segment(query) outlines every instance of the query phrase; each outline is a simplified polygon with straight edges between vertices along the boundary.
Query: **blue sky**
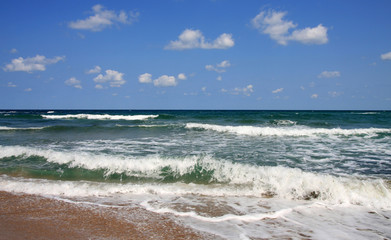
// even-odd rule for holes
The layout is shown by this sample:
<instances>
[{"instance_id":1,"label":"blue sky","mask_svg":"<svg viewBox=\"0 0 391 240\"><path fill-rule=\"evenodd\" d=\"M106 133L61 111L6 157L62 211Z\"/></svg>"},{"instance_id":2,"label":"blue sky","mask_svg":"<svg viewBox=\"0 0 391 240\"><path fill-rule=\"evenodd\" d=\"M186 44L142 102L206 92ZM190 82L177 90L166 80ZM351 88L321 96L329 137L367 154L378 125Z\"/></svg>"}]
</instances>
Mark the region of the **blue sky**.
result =
<instances>
[{"instance_id":1,"label":"blue sky","mask_svg":"<svg viewBox=\"0 0 391 240\"><path fill-rule=\"evenodd\" d=\"M356 109L391 110L391 1L313 1L251 1L206 0L82 1L13 1L3 0L0 9L0 27L2 34L0 40L0 108L5 109L217 109Z\"/></svg>"}]
</instances>

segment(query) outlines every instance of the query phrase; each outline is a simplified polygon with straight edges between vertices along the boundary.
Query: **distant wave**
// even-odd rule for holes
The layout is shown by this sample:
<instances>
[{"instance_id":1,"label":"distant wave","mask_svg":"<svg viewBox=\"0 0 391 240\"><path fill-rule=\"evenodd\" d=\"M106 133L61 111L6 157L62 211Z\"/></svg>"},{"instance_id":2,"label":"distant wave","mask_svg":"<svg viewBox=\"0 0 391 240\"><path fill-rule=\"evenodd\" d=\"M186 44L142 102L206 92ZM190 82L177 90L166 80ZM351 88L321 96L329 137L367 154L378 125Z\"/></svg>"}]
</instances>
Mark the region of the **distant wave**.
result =
<instances>
[{"instance_id":1,"label":"distant wave","mask_svg":"<svg viewBox=\"0 0 391 240\"><path fill-rule=\"evenodd\" d=\"M113 184L108 184L103 188L97 183L88 183L84 181L67 182L74 187L69 188L63 186L63 181L58 182L46 180L34 185L32 181L6 179L0 175L0 190L44 194L57 194L72 195L80 193L90 195L109 195L115 193L144 193L153 192L159 194L197 194L211 196L223 196L276 197L287 199L307 200L314 199L335 204L349 204L391 209L390 195L391 197L390 183L382 179L360 179L352 177L337 177L329 175L307 172L301 170L279 166L271 167L229 162L224 160L220 160L207 156L197 156L177 158L156 155L140 157L132 157L121 155L96 154L92 153L51 150L19 146L0 147L0 158L14 156L23 159L33 156L43 157L47 162L59 164L58 168L67 169L84 169L88 171L104 170L104 176L123 174L130 177L147 180L143 185L141 180L136 185L132 184L121 185ZM191 183L171 185L175 183Z\"/></svg>"},{"instance_id":2,"label":"distant wave","mask_svg":"<svg viewBox=\"0 0 391 240\"><path fill-rule=\"evenodd\" d=\"M136 125L127 125L117 124L114 126L118 127L135 128L163 128L172 126L176 126L172 124L154 124L148 125L144 124Z\"/></svg>"},{"instance_id":3,"label":"distant wave","mask_svg":"<svg viewBox=\"0 0 391 240\"><path fill-rule=\"evenodd\" d=\"M212 131L231 133L240 135L261 136L301 136L328 135L368 135L380 133L391 133L391 129L375 128L351 129L345 129L335 128L331 129L321 128L310 128L288 127L265 127L243 126L226 126L209 124L191 123L187 123L185 128L191 129L214 130Z\"/></svg>"},{"instance_id":4,"label":"distant wave","mask_svg":"<svg viewBox=\"0 0 391 240\"><path fill-rule=\"evenodd\" d=\"M0 131L16 130L40 130L46 128L48 127L28 127L22 128L12 127L0 126Z\"/></svg>"},{"instance_id":5,"label":"distant wave","mask_svg":"<svg viewBox=\"0 0 391 240\"><path fill-rule=\"evenodd\" d=\"M360 113L355 113L353 114L367 115L371 115L380 114L380 112L358 112Z\"/></svg>"},{"instance_id":6,"label":"distant wave","mask_svg":"<svg viewBox=\"0 0 391 240\"><path fill-rule=\"evenodd\" d=\"M156 118L160 115L119 115L99 114L69 114L65 115L40 115L44 118L51 119L80 119L99 120L145 120L151 118Z\"/></svg>"}]
</instances>

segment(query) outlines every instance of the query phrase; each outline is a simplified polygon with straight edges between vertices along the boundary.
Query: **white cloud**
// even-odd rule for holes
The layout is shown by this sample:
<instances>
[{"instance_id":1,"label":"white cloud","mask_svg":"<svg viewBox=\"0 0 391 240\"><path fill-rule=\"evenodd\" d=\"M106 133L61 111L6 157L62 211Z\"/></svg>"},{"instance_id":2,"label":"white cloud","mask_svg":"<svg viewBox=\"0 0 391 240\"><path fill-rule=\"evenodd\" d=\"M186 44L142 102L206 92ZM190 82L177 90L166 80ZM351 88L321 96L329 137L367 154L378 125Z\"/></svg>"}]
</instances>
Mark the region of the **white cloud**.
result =
<instances>
[{"instance_id":1,"label":"white cloud","mask_svg":"<svg viewBox=\"0 0 391 240\"><path fill-rule=\"evenodd\" d=\"M211 65L207 65L206 64L205 69L209 71L214 71L218 73L222 73L226 71L225 67L226 68L227 68L231 66L230 62L227 60L225 60L220 63L216 64L215 66Z\"/></svg>"},{"instance_id":2,"label":"white cloud","mask_svg":"<svg viewBox=\"0 0 391 240\"><path fill-rule=\"evenodd\" d=\"M53 64L65 59L65 57L63 56L57 56L51 59L44 57L46 56L38 55L34 56L36 57L30 57L26 58L20 57L12 60L10 64L7 64L3 70L12 72L17 71L22 71L30 73L34 71L45 71L46 69L46 65Z\"/></svg>"},{"instance_id":3,"label":"white cloud","mask_svg":"<svg viewBox=\"0 0 391 240\"><path fill-rule=\"evenodd\" d=\"M318 98L318 94L312 94L311 97L313 99L317 99Z\"/></svg>"},{"instance_id":4,"label":"white cloud","mask_svg":"<svg viewBox=\"0 0 391 240\"><path fill-rule=\"evenodd\" d=\"M234 46L234 41L232 38L232 34L223 33L216 39L212 42L207 42L201 31L199 30L186 29L181 33L176 41L172 41L164 48L171 50L179 50L199 48L204 49L225 49L230 48Z\"/></svg>"},{"instance_id":5,"label":"white cloud","mask_svg":"<svg viewBox=\"0 0 391 240\"><path fill-rule=\"evenodd\" d=\"M14 54L18 52L17 49L14 48L10 50L10 53Z\"/></svg>"},{"instance_id":6,"label":"white cloud","mask_svg":"<svg viewBox=\"0 0 391 240\"><path fill-rule=\"evenodd\" d=\"M331 91L327 93L332 97L337 97L343 94L343 92L342 92Z\"/></svg>"},{"instance_id":7,"label":"white cloud","mask_svg":"<svg viewBox=\"0 0 391 240\"><path fill-rule=\"evenodd\" d=\"M231 66L230 62L227 60L222 61L221 63L217 64L217 67L222 68L226 68Z\"/></svg>"},{"instance_id":8,"label":"white cloud","mask_svg":"<svg viewBox=\"0 0 391 240\"><path fill-rule=\"evenodd\" d=\"M106 70L105 73L106 73L105 75L101 74L94 78L94 81L98 83L102 83L109 82L111 88L112 87L122 87L120 86L126 83L126 82L123 78L124 73L121 73L117 71L113 70Z\"/></svg>"},{"instance_id":9,"label":"white cloud","mask_svg":"<svg viewBox=\"0 0 391 240\"><path fill-rule=\"evenodd\" d=\"M16 87L16 85L14 83L10 82L9 81L7 86L10 87Z\"/></svg>"},{"instance_id":10,"label":"white cloud","mask_svg":"<svg viewBox=\"0 0 391 240\"><path fill-rule=\"evenodd\" d=\"M185 74L184 73L180 73L179 75L178 73L178 79L181 80L186 80L187 78Z\"/></svg>"},{"instance_id":11,"label":"white cloud","mask_svg":"<svg viewBox=\"0 0 391 240\"><path fill-rule=\"evenodd\" d=\"M163 75L153 81L154 86L163 86L161 87L176 86L177 84L177 82L174 76Z\"/></svg>"},{"instance_id":12,"label":"white cloud","mask_svg":"<svg viewBox=\"0 0 391 240\"><path fill-rule=\"evenodd\" d=\"M391 60L391 52L387 52L389 53L385 53L381 55L381 59L384 60Z\"/></svg>"},{"instance_id":13,"label":"white cloud","mask_svg":"<svg viewBox=\"0 0 391 240\"><path fill-rule=\"evenodd\" d=\"M23 91L27 92L31 92L32 90L32 88L27 88Z\"/></svg>"},{"instance_id":14,"label":"white cloud","mask_svg":"<svg viewBox=\"0 0 391 240\"><path fill-rule=\"evenodd\" d=\"M146 74L141 74L138 79L139 79L139 82L142 83L151 83L152 81L152 75L148 73L144 73Z\"/></svg>"},{"instance_id":15,"label":"white cloud","mask_svg":"<svg viewBox=\"0 0 391 240\"><path fill-rule=\"evenodd\" d=\"M254 91L253 89L253 85L249 84L251 85L245 86L247 87L241 88L237 87L230 91L227 91L229 90L223 88L222 90L221 88L221 92L226 93L232 94L233 95L237 95L242 94L246 96L250 96Z\"/></svg>"},{"instance_id":16,"label":"white cloud","mask_svg":"<svg viewBox=\"0 0 391 240\"><path fill-rule=\"evenodd\" d=\"M131 12L127 13L122 10L118 13L112 10L107 10L101 5L97 4L92 7L93 13L94 15L82 20L77 20L69 23L68 26L73 29L86 30L95 31L95 32L103 30L103 29L112 25L116 23L129 24L137 20L139 13L137 12Z\"/></svg>"},{"instance_id":17,"label":"white cloud","mask_svg":"<svg viewBox=\"0 0 391 240\"><path fill-rule=\"evenodd\" d=\"M247 87L241 88L235 88L234 91L240 93L242 93L247 96L250 96L253 91L254 91L253 89L253 85L248 85Z\"/></svg>"},{"instance_id":18,"label":"white cloud","mask_svg":"<svg viewBox=\"0 0 391 240\"><path fill-rule=\"evenodd\" d=\"M219 81L223 80L222 79L222 76L218 76L216 79Z\"/></svg>"},{"instance_id":19,"label":"white cloud","mask_svg":"<svg viewBox=\"0 0 391 240\"><path fill-rule=\"evenodd\" d=\"M65 81L65 84L69 86L72 86L76 88L82 89L81 82L81 81L76 79L75 77L71 77L71 78Z\"/></svg>"},{"instance_id":20,"label":"white cloud","mask_svg":"<svg viewBox=\"0 0 391 240\"><path fill-rule=\"evenodd\" d=\"M94 74L102 72L101 71L101 67L99 66L95 66L94 68L87 71L86 73L89 74Z\"/></svg>"},{"instance_id":21,"label":"white cloud","mask_svg":"<svg viewBox=\"0 0 391 240\"><path fill-rule=\"evenodd\" d=\"M320 24L316 27L312 28L307 27L307 28L295 30L290 34L290 29L294 29L298 26L292 22L283 19L288 12L280 12L273 10L269 10L268 12L262 11L255 17L251 21L252 25L262 33L269 35L272 39L276 41L282 45L287 45L289 41L296 41L305 44L324 44L328 42L327 33L327 28Z\"/></svg>"},{"instance_id":22,"label":"white cloud","mask_svg":"<svg viewBox=\"0 0 391 240\"><path fill-rule=\"evenodd\" d=\"M318 75L318 78L333 78L340 77L341 75L339 71L324 71Z\"/></svg>"},{"instance_id":23,"label":"white cloud","mask_svg":"<svg viewBox=\"0 0 391 240\"><path fill-rule=\"evenodd\" d=\"M154 86L159 87L169 87L176 86L178 83L177 78L174 76L163 75L159 77L156 79L152 80L152 75L148 73L143 73L145 74L139 75L139 82L142 83L153 83ZM183 80L187 79L186 75L183 73L178 74L178 80Z\"/></svg>"},{"instance_id":24,"label":"white cloud","mask_svg":"<svg viewBox=\"0 0 391 240\"><path fill-rule=\"evenodd\" d=\"M281 88L277 89L271 92L274 94L281 92L285 89L284 88Z\"/></svg>"},{"instance_id":25,"label":"white cloud","mask_svg":"<svg viewBox=\"0 0 391 240\"><path fill-rule=\"evenodd\" d=\"M293 40L296 41L306 44L319 44L317 45L328 43L327 32L328 29L321 24L320 23L317 27L311 28L308 27L304 29L300 30L295 30L290 37L289 40Z\"/></svg>"},{"instance_id":26,"label":"white cloud","mask_svg":"<svg viewBox=\"0 0 391 240\"><path fill-rule=\"evenodd\" d=\"M103 86L100 84L96 84L95 87L97 89L103 89Z\"/></svg>"}]
</instances>

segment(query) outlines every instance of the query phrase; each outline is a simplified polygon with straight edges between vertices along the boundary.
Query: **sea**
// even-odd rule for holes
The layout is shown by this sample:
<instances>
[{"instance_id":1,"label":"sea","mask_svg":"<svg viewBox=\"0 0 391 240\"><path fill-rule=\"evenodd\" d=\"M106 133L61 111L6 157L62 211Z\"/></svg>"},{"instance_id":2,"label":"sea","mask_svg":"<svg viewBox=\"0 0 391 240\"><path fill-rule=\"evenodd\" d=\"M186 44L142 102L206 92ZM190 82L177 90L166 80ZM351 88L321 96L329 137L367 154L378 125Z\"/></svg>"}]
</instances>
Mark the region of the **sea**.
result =
<instances>
[{"instance_id":1,"label":"sea","mask_svg":"<svg viewBox=\"0 0 391 240\"><path fill-rule=\"evenodd\" d=\"M187 227L227 239L391 239L391 111L292 111L136 110L0 110L0 191L25 194L34 194L79 204L87 204L105 207L120 206L137 207L169 217Z\"/></svg>"}]
</instances>

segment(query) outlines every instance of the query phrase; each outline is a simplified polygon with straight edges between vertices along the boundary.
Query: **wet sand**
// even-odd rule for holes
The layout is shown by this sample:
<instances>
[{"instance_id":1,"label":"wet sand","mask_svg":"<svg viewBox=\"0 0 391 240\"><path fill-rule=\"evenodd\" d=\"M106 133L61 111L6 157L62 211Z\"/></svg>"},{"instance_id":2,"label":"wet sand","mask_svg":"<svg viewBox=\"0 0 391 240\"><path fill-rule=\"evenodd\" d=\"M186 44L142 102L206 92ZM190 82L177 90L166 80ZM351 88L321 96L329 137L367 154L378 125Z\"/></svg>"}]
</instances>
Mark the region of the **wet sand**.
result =
<instances>
[{"instance_id":1,"label":"wet sand","mask_svg":"<svg viewBox=\"0 0 391 240\"><path fill-rule=\"evenodd\" d=\"M82 204L78 204L31 195L9 193L0 191L0 239L215 239L216 237L182 226L170 217L150 212L140 208L134 208L126 207L122 208L114 207L101 207Z\"/></svg>"}]
</instances>

